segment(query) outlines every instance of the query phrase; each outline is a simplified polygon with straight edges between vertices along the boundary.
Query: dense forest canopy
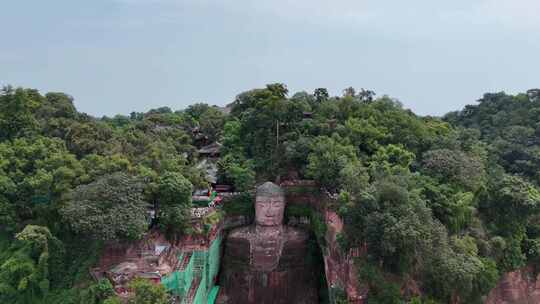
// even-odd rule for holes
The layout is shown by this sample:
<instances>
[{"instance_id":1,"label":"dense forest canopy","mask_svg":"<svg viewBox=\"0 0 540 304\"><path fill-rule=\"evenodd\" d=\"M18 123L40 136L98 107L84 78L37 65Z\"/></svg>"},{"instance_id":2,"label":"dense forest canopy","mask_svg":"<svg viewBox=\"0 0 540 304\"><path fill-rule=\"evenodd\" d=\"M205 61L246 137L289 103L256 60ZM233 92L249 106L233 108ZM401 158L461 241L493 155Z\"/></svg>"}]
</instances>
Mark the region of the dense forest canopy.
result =
<instances>
[{"instance_id":1,"label":"dense forest canopy","mask_svg":"<svg viewBox=\"0 0 540 304\"><path fill-rule=\"evenodd\" d=\"M463 303L479 303L503 273L540 261L540 90L530 90L525 94L485 94L476 104L441 117L421 117L406 109L395 99L366 90L345 89L342 96L330 96L325 88L290 94L284 84L270 84L265 87L241 93L226 109L199 103L177 112L165 107L125 116L95 118L75 110L72 97L63 93L42 94L32 89L5 87L0 94L0 303L117 303L109 281L92 282L87 271L98 256L104 243L136 241L153 225L171 237L192 232L188 221L192 190L208 187L197 150L206 144L218 141L222 144L217 177L220 183L231 184L238 191L250 190L257 182L268 180L313 179L329 195L336 199L335 209L345 221L345 228L338 241L343 248L366 247L369 254L357 261L361 280L370 286L369 303L445 303L459 298ZM166 302L166 296L160 288L138 281L133 283L137 296L130 300L134 303ZM420 281L423 297L413 299L400 293L399 282L408 278ZM147 210L152 208L158 209L154 221Z\"/></svg>"}]
</instances>

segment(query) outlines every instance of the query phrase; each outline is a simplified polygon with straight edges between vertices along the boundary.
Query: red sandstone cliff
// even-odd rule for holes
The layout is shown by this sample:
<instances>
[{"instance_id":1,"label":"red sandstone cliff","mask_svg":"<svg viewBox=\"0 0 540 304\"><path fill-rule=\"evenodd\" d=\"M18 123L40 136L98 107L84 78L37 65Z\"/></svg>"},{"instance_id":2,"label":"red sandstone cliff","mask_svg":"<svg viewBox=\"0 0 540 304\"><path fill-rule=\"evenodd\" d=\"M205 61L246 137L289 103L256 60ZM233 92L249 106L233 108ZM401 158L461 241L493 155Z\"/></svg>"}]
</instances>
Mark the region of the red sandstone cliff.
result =
<instances>
[{"instance_id":1,"label":"red sandstone cliff","mask_svg":"<svg viewBox=\"0 0 540 304\"><path fill-rule=\"evenodd\" d=\"M329 288L335 287L339 287L343 288L348 297L349 303L358 304L366 303L368 290L366 286L361 286L358 281L356 267L355 269L353 258L360 254L360 249L353 249L346 253L343 253L336 240L337 234L341 232L343 228L343 223L340 217L333 211L327 210L325 213L325 219L327 226L326 241L327 247L324 252L325 268L326 277Z\"/></svg>"},{"instance_id":2,"label":"red sandstone cliff","mask_svg":"<svg viewBox=\"0 0 540 304\"><path fill-rule=\"evenodd\" d=\"M502 277L497 285L489 294L485 302L487 304L536 304L540 303L540 277L532 266L528 266L515 271L507 273Z\"/></svg>"},{"instance_id":3,"label":"red sandstone cliff","mask_svg":"<svg viewBox=\"0 0 540 304\"><path fill-rule=\"evenodd\" d=\"M280 185L286 189L286 196L287 202L291 205L299 204L302 205L308 205L324 215L327 227L327 231L325 236L326 246L323 250L324 265L326 278L329 289L340 288L346 293L349 303L354 304L363 304L367 302L368 287L359 283L356 269L354 263L354 258L359 256L363 252L359 249L352 249L347 252L343 252L339 246L336 239L337 235L343 231L343 221L336 213L328 208L328 200L316 190L316 184L312 181L293 181L284 182ZM294 188L300 186L304 191L294 191ZM311 188L312 190L305 190Z\"/></svg>"}]
</instances>

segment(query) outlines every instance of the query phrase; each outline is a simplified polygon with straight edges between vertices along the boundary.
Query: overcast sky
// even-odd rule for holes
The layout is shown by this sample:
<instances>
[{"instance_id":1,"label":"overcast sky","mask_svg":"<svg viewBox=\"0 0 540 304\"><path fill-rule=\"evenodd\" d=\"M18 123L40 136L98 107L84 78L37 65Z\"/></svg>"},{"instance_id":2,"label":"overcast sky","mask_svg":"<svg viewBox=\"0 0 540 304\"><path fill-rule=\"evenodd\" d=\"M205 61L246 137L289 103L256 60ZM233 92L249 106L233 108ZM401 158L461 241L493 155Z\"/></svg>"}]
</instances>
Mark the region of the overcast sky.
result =
<instances>
[{"instance_id":1,"label":"overcast sky","mask_svg":"<svg viewBox=\"0 0 540 304\"><path fill-rule=\"evenodd\" d=\"M316 0L94 0L2 1L0 12L0 84L36 88L43 92L62 91L72 95L79 110L96 116L122 114L163 106L181 109L194 102L204 102L221 105L231 102L238 93L274 82L284 82L292 92L326 86L332 94L339 94L346 87L373 89L378 95L387 94L400 100L405 106L420 114L440 115L474 102L485 92L505 91L515 93L540 86L540 0L334 0L330 1Z\"/></svg>"}]
</instances>

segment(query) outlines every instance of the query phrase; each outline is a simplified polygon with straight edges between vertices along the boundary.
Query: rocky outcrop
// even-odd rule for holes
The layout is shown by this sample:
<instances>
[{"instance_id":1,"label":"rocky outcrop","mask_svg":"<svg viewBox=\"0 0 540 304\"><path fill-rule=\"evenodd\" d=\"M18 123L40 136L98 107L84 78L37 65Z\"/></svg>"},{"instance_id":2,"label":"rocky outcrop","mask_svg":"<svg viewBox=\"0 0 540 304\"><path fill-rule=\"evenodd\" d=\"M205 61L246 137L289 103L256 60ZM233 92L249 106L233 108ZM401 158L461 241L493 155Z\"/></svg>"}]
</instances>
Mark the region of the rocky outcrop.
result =
<instances>
[{"instance_id":1,"label":"rocky outcrop","mask_svg":"<svg viewBox=\"0 0 540 304\"><path fill-rule=\"evenodd\" d=\"M540 277L532 266L528 266L518 270L504 274L495 288L489 293L485 302L487 304L535 304L540 303Z\"/></svg>"}]
</instances>

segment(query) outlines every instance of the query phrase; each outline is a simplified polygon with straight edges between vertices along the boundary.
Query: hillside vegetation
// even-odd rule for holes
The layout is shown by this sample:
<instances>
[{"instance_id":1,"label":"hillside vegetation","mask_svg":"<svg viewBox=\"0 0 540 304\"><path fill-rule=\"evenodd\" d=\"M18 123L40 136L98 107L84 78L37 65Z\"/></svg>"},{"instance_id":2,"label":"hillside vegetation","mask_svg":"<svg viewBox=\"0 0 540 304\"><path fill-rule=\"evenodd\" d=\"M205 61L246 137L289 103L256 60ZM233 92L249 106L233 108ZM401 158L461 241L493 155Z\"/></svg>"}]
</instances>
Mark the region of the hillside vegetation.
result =
<instances>
[{"instance_id":1,"label":"hillside vegetation","mask_svg":"<svg viewBox=\"0 0 540 304\"><path fill-rule=\"evenodd\" d=\"M290 94L284 84L270 84L265 87L241 93L228 107L230 112L204 104L196 104L175 112L166 107L126 116L95 118L77 111L70 96L63 93L40 94L37 90L6 87L0 94L0 303L115 303L111 285L106 281L94 283L87 271L96 260L104 243L137 241L152 225L171 237L191 232L188 222L191 190L207 187L205 173L198 169L198 148L215 140L223 144L217 172L219 182L233 185L238 192L250 189L260 180L314 179L324 191L337 198L336 211L344 218L345 228L338 241L344 250L355 247L367 248L368 254L357 261L361 280L370 286L369 303L444 303L458 299L463 303L479 303L504 273L539 261L540 255L540 103L538 89L513 96L502 93L487 94L475 104L441 118L418 116L388 96L376 97L372 91L346 89L342 96L331 97L325 89ZM417 281L422 292L422 297L400 294L400 285L407 280ZM140 298L154 293L157 300L165 297L160 290L136 281ZM152 222L147 209L159 210Z\"/></svg>"}]
</instances>

